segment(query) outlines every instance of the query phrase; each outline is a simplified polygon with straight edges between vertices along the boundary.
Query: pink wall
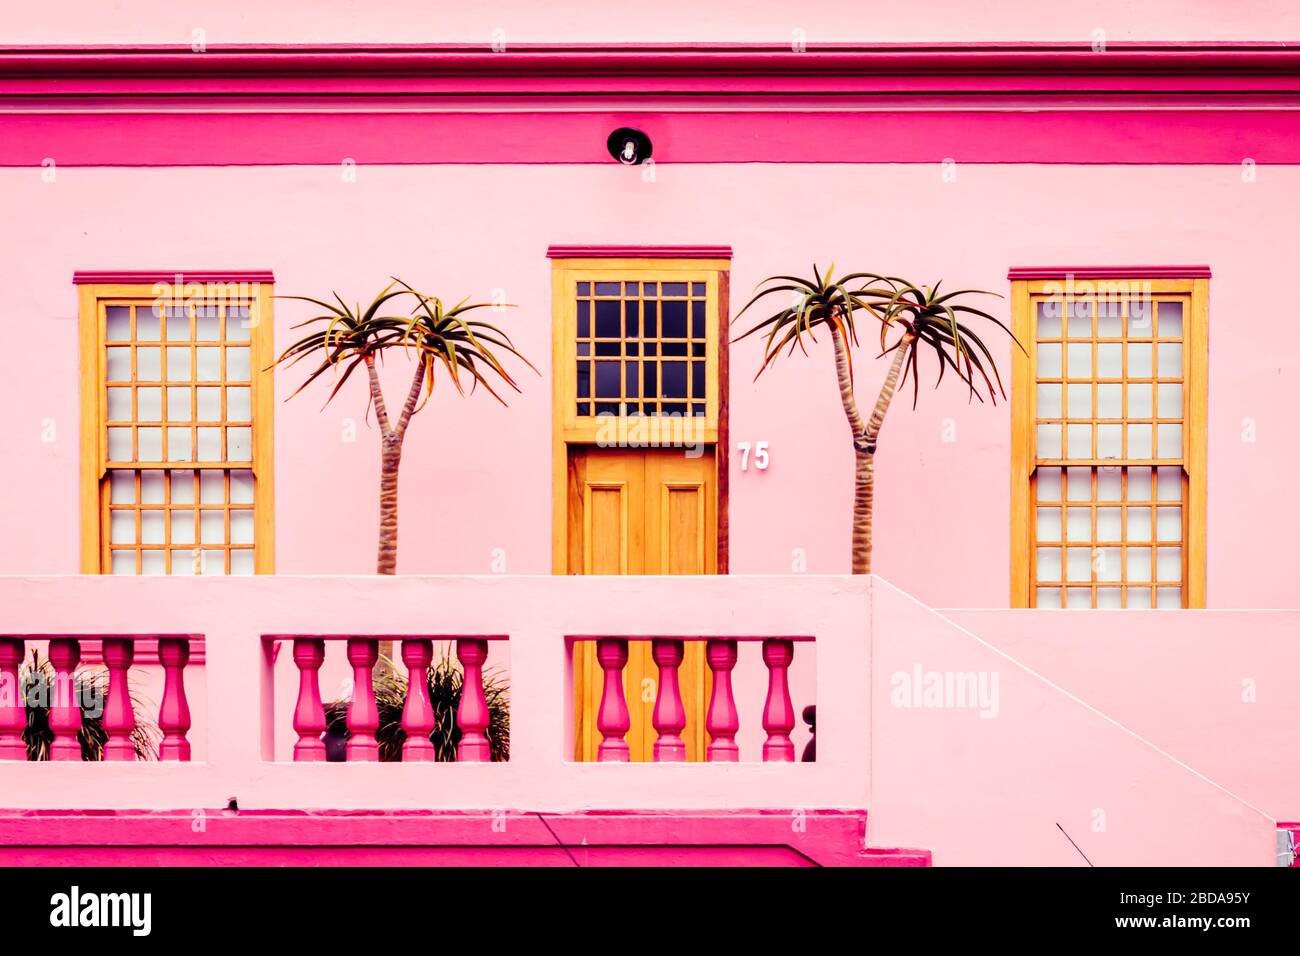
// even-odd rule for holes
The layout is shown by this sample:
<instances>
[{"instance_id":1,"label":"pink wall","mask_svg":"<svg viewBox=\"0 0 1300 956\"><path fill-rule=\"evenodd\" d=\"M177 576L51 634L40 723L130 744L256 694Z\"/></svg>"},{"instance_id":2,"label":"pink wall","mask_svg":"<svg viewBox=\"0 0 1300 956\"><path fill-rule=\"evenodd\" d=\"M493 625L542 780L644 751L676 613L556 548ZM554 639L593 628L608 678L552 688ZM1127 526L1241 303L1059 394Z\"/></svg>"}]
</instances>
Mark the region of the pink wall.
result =
<instances>
[{"instance_id":1,"label":"pink wall","mask_svg":"<svg viewBox=\"0 0 1300 956\"><path fill-rule=\"evenodd\" d=\"M1260 343L1290 327L1265 278L1287 274L1300 169L1262 166L1248 184L1235 166L957 166L955 182L944 182L938 165L660 165L654 183L612 165L361 167L353 184L335 167L132 169L60 169L50 184L34 169L0 170L0 197L16 229L0 235L0 319L39 334L40 349L10 348L0 353L0 424L14 468L0 510L0 573L67 573L77 570L77 353L73 270L95 268L272 268L279 293L370 295L394 273L447 296L491 296L496 288L519 307L503 319L544 375L522 374L523 393L505 410L481 394L465 401L444 390L413 423L403 464L401 570L408 573L485 573L501 547L508 574L550 571L550 285L546 246L559 242L730 243L734 248L734 300L765 275L829 261L1006 293L1008 266L1071 263L1205 263L1211 266L1208 551L1208 600L1211 607L1294 607L1298 595L1282 544L1300 535L1300 512L1289 505L1300 423L1291 412L1300 358ZM900 399L886 423L878 463L876 568L911 593L934 606L1005 606L1008 599L1008 412L968 403L962 389L951 382L938 392L923 390L917 411ZM732 440L770 442L771 468L731 472L732 570L736 573L788 573L801 552L811 573L846 569L851 456L825 344L751 382L758 346L747 341L733 349ZM378 439L362 422L365 387L357 380L324 412L321 387L277 407L277 569L283 573L365 573L373 567ZM799 231L813 189L843 197L848 213ZM279 305L276 342L283 347L308 308L288 301ZM866 346L859 362L865 395L884 371ZM886 237L858 225L868 210L891 224ZM277 376L281 398L300 381L293 369ZM405 387L401 361L389 368L389 388ZM322 521L325 500L356 502Z\"/></svg>"},{"instance_id":2,"label":"pink wall","mask_svg":"<svg viewBox=\"0 0 1300 956\"><path fill-rule=\"evenodd\" d=\"M1112 39L1254 39L1264 36L1292 39L1300 35L1300 12L1286 0L1249 0L1231 5L1204 0L1152 0L1139 4L1118 0L1076 0L1067 6L1022 0L979 6L960 0L930 0L907 4L813 0L793 7L784 0L730 0L704 5L683 0L668 0L645 6L562 0L542 6L511 0L488 0L468 6L407 0L281 0L273 5L213 5L196 0L122 0L106 3L68 2L30 5L9 12L0 28L0 43L188 43L192 29L204 28L209 42L490 42L497 28L512 42L571 40L695 41L785 40L797 28L804 29L810 42L944 40L954 41L1022 39L1089 41L1094 29L1104 29Z\"/></svg>"}]
</instances>

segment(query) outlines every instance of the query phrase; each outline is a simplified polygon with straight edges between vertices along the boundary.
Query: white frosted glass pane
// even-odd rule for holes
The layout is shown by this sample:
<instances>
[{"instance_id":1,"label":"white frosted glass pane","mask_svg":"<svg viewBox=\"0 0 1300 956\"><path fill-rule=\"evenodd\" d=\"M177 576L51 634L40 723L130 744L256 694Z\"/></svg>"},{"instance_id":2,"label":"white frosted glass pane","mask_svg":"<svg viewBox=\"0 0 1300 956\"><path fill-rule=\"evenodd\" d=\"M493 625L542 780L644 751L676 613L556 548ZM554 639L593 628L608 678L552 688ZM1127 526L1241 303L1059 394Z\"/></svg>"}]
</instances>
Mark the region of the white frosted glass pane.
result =
<instances>
[{"instance_id":1,"label":"white frosted glass pane","mask_svg":"<svg viewBox=\"0 0 1300 956\"><path fill-rule=\"evenodd\" d=\"M1156 522L1156 528L1157 540L1164 542L1171 541L1176 542L1181 540L1182 534L1182 512L1180 507L1162 507L1157 509Z\"/></svg>"},{"instance_id":2,"label":"white frosted glass pane","mask_svg":"<svg viewBox=\"0 0 1300 956\"><path fill-rule=\"evenodd\" d=\"M1092 499L1092 490L1091 469L1087 467L1077 467L1067 469L1067 498L1071 501L1087 501Z\"/></svg>"},{"instance_id":3,"label":"white frosted glass pane","mask_svg":"<svg viewBox=\"0 0 1300 956\"><path fill-rule=\"evenodd\" d=\"M1086 582L1091 580L1092 574L1092 548L1067 548L1067 581L1074 582Z\"/></svg>"},{"instance_id":4,"label":"white frosted glass pane","mask_svg":"<svg viewBox=\"0 0 1300 956\"><path fill-rule=\"evenodd\" d=\"M191 334L188 311L185 307L176 308L168 308L165 326L166 338L170 341L189 341Z\"/></svg>"},{"instance_id":5,"label":"white frosted glass pane","mask_svg":"<svg viewBox=\"0 0 1300 956\"><path fill-rule=\"evenodd\" d=\"M1097 607L1114 609L1122 607L1121 588L1099 588L1097 592Z\"/></svg>"},{"instance_id":6,"label":"white frosted glass pane","mask_svg":"<svg viewBox=\"0 0 1300 956\"><path fill-rule=\"evenodd\" d=\"M107 458L112 461L129 461L133 459L131 440L131 428L127 427L108 427Z\"/></svg>"},{"instance_id":7,"label":"white frosted glass pane","mask_svg":"<svg viewBox=\"0 0 1300 956\"><path fill-rule=\"evenodd\" d=\"M1151 378L1153 367L1153 353L1152 346L1148 343L1129 343L1127 347L1128 353L1128 378Z\"/></svg>"},{"instance_id":8,"label":"white frosted glass pane","mask_svg":"<svg viewBox=\"0 0 1300 956\"><path fill-rule=\"evenodd\" d=\"M1117 424L1097 425L1097 458L1122 458L1122 426Z\"/></svg>"},{"instance_id":9,"label":"white frosted glass pane","mask_svg":"<svg viewBox=\"0 0 1300 956\"><path fill-rule=\"evenodd\" d=\"M201 502L205 504L225 504L225 476L223 471L201 471L200 480L200 494Z\"/></svg>"},{"instance_id":10,"label":"white frosted glass pane","mask_svg":"<svg viewBox=\"0 0 1300 956\"><path fill-rule=\"evenodd\" d=\"M1068 379L1087 379L1092 377L1092 346L1088 343L1068 343L1067 366Z\"/></svg>"},{"instance_id":11,"label":"white frosted glass pane","mask_svg":"<svg viewBox=\"0 0 1300 956\"><path fill-rule=\"evenodd\" d=\"M221 421L220 398L220 389L215 387L199 387L197 391L197 421Z\"/></svg>"},{"instance_id":12,"label":"white frosted glass pane","mask_svg":"<svg viewBox=\"0 0 1300 956\"><path fill-rule=\"evenodd\" d=\"M161 511L143 511L141 515L141 543L146 544L165 544L165 513Z\"/></svg>"},{"instance_id":13,"label":"white frosted glass pane","mask_svg":"<svg viewBox=\"0 0 1300 956\"><path fill-rule=\"evenodd\" d=\"M130 360L130 349L123 347L111 347L106 349L106 381L131 381Z\"/></svg>"},{"instance_id":14,"label":"white frosted glass pane","mask_svg":"<svg viewBox=\"0 0 1300 956\"><path fill-rule=\"evenodd\" d=\"M136 307L136 339L140 341L159 341L161 337L161 321L156 307Z\"/></svg>"},{"instance_id":15,"label":"white frosted glass pane","mask_svg":"<svg viewBox=\"0 0 1300 956\"><path fill-rule=\"evenodd\" d=\"M235 509L230 512L230 544L252 544L254 540L253 511L247 509Z\"/></svg>"},{"instance_id":16,"label":"white frosted glass pane","mask_svg":"<svg viewBox=\"0 0 1300 956\"><path fill-rule=\"evenodd\" d=\"M173 387L168 389L168 401L167 416L170 421L189 422L192 417L192 399L190 389L186 387Z\"/></svg>"},{"instance_id":17,"label":"white frosted glass pane","mask_svg":"<svg viewBox=\"0 0 1300 956\"><path fill-rule=\"evenodd\" d=\"M1182 573L1181 548L1158 548L1156 552L1156 580L1161 582L1180 581Z\"/></svg>"},{"instance_id":18,"label":"white frosted glass pane","mask_svg":"<svg viewBox=\"0 0 1300 956\"><path fill-rule=\"evenodd\" d=\"M135 574L135 553L132 551L113 551L111 554L111 561L110 568L112 574L123 575L121 574L131 575Z\"/></svg>"},{"instance_id":19,"label":"white frosted glass pane","mask_svg":"<svg viewBox=\"0 0 1300 956\"><path fill-rule=\"evenodd\" d=\"M196 308L196 339L202 341L214 341L220 339L220 322L218 310L214 307L203 306Z\"/></svg>"},{"instance_id":20,"label":"white frosted glass pane","mask_svg":"<svg viewBox=\"0 0 1300 956\"><path fill-rule=\"evenodd\" d=\"M227 421L251 421L251 390L247 387L230 387L226 389L227 407ZM1039 415L1043 414L1040 409Z\"/></svg>"},{"instance_id":21,"label":"white frosted glass pane","mask_svg":"<svg viewBox=\"0 0 1300 956\"><path fill-rule=\"evenodd\" d=\"M194 543L194 512L186 510L187 511L172 511L171 516L171 543L179 545L190 545Z\"/></svg>"},{"instance_id":22,"label":"white frosted glass pane","mask_svg":"<svg viewBox=\"0 0 1300 956\"><path fill-rule=\"evenodd\" d=\"M1118 582L1121 578L1122 552L1120 548L1100 548L1095 559L1097 576L1097 581L1108 582Z\"/></svg>"},{"instance_id":23,"label":"white frosted glass pane","mask_svg":"<svg viewBox=\"0 0 1300 956\"><path fill-rule=\"evenodd\" d=\"M1157 458L1181 458L1183 451L1183 430L1181 424L1160 424L1157 431L1158 439Z\"/></svg>"},{"instance_id":24,"label":"white frosted glass pane","mask_svg":"<svg viewBox=\"0 0 1300 956\"><path fill-rule=\"evenodd\" d=\"M1048 608L1059 609L1061 606L1061 593L1059 588L1038 588L1036 591L1036 599L1035 606L1039 608Z\"/></svg>"},{"instance_id":25,"label":"white frosted glass pane","mask_svg":"<svg viewBox=\"0 0 1300 956\"><path fill-rule=\"evenodd\" d=\"M243 470L231 470L230 475L230 502L234 504L252 504L254 499L254 483L251 471Z\"/></svg>"},{"instance_id":26,"label":"white frosted glass pane","mask_svg":"<svg viewBox=\"0 0 1300 956\"><path fill-rule=\"evenodd\" d=\"M1037 457L1048 459L1061 459L1061 425L1041 424L1037 426Z\"/></svg>"},{"instance_id":27,"label":"white frosted glass pane","mask_svg":"<svg viewBox=\"0 0 1300 956\"><path fill-rule=\"evenodd\" d=\"M1128 468L1127 499L1132 502L1151 501L1151 480L1152 468L1145 466Z\"/></svg>"},{"instance_id":28,"label":"white frosted glass pane","mask_svg":"<svg viewBox=\"0 0 1300 956\"><path fill-rule=\"evenodd\" d=\"M1098 301L1097 332L1099 338L1115 338L1122 337L1123 332L1122 319L1122 304L1118 301L1104 301Z\"/></svg>"},{"instance_id":29,"label":"white frosted glass pane","mask_svg":"<svg viewBox=\"0 0 1300 956\"><path fill-rule=\"evenodd\" d=\"M171 575L176 576L192 576L196 574L195 563L197 552L191 549L179 549L171 551Z\"/></svg>"},{"instance_id":30,"label":"white frosted glass pane","mask_svg":"<svg viewBox=\"0 0 1300 956\"><path fill-rule=\"evenodd\" d=\"M1037 375L1041 378L1061 378L1062 356L1062 346L1058 344L1040 344L1037 348Z\"/></svg>"},{"instance_id":31,"label":"white frosted glass pane","mask_svg":"<svg viewBox=\"0 0 1300 956\"><path fill-rule=\"evenodd\" d=\"M1157 608L1182 608L1182 603L1181 588L1158 588L1156 604Z\"/></svg>"},{"instance_id":32,"label":"white frosted glass pane","mask_svg":"<svg viewBox=\"0 0 1300 956\"><path fill-rule=\"evenodd\" d=\"M1157 493L1158 500L1167 501L1180 501L1182 497L1182 469L1177 467L1166 467L1157 468Z\"/></svg>"},{"instance_id":33,"label":"white frosted glass pane","mask_svg":"<svg viewBox=\"0 0 1300 956\"><path fill-rule=\"evenodd\" d=\"M1066 607L1080 609L1091 608L1092 606L1090 589L1084 588L1072 588L1067 590Z\"/></svg>"},{"instance_id":34,"label":"white frosted glass pane","mask_svg":"<svg viewBox=\"0 0 1300 956\"><path fill-rule=\"evenodd\" d=\"M140 381L161 381L161 347L142 347L136 349L136 378Z\"/></svg>"},{"instance_id":35,"label":"white frosted glass pane","mask_svg":"<svg viewBox=\"0 0 1300 956\"><path fill-rule=\"evenodd\" d=\"M1097 513L1097 541L1117 541L1122 539L1122 509L1115 507L1109 508L1098 508Z\"/></svg>"},{"instance_id":36,"label":"white frosted glass pane","mask_svg":"<svg viewBox=\"0 0 1300 956\"><path fill-rule=\"evenodd\" d=\"M1128 425L1128 441L1127 458L1148 459L1152 457L1152 427L1148 424Z\"/></svg>"},{"instance_id":37,"label":"white frosted glass pane","mask_svg":"<svg viewBox=\"0 0 1300 956\"><path fill-rule=\"evenodd\" d=\"M1166 418L1181 418L1183 414L1183 385L1174 383L1157 385L1158 411L1159 417Z\"/></svg>"},{"instance_id":38,"label":"white frosted glass pane","mask_svg":"<svg viewBox=\"0 0 1300 956\"><path fill-rule=\"evenodd\" d=\"M139 428L137 432L138 454L138 461L156 462L163 460L162 447L162 429L154 427L148 428Z\"/></svg>"},{"instance_id":39,"label":"white frosted glass pane","mask_svg":"<svg viewBox=\"0 0 1300 956\"><path fill-rule=\"evenodd\" d=\"M1123 346L1119 343L1100 343L1097 347L1097 378L1123 379Z\"/></svg>"},{"instance_id":40,"label":"white frosted glass pane","mask_svg":"<svg viewBox=\"0 0 1300 956\"><path fill-rule=\"evenodd\" d=\"M1061 501L1061 470L1057 468L1040 468L1037 472L1037 497L1039 501Z\"/></svg>"},{"instance_id":41,"label":"white frosted glass pane","mask_svg":"<svg viewBox=\"0 0 1300 956\"><path fill-rule=\"evenodd\" d=\"M155 470L141 472L141 501L145 504L162 504L165 500L165 477L163 472Z\"/></svg>"},{"instance_id":42,"label":"white frosted glass pane","mask_svg":"<svg viewBox=\"0 0 1300 956\"><path fill-rule=\"evenodd\" d=\"M217 427L198 427L197 432L198 442L197 461L214 462L222 460L221 437L221 429Z\"/></svg>"},{"instance_id":43,"label":"white frosted glass pane","mask_svg":"<svg viewBox=\"0 0 1300 956\"><path fill-rule=\"evenodd\" d=\"M1038 548L1036 558L1036 577L1038 581L1059 581L1061 573L1061 553L1059 548Z\"/></svg>"},{"instance_id":44,"label":"white frosted glass pane","mask_svg":"<svg viewBox=\"0 0 1300 956\"><path fill-rule=\"evenodd\" d=\"M1122 497L1122 473L1119 467L1103 467L1098 470L1097 481L1097 498L1101 501L1120 501Z\"/></svg>"},{"instance_id":45,"label":"white frosted glass pane","mask_svg":"<svg viewBox=\"0 0 1300 956\"><path fill-rule=\"evenodd\" d=\"M1037 308L1037 337L1041 339L1046 338L1061 338L1063 325L1061 319L1062 305L1061 301L1039 301Z\"/></svg>"},{"instance_id":46,"label":"white frosted glass pane","mask_svg":"<svg viewBox=\"0 0 1300 956\"><path fill-rule=\"evenodd\" d=\"M232 550L230 558L231 562L231 575L252 575L254 572L254 552L251 550Z\"/></svg>"},{"instance_id":47,"label":"white frosted glass pane","mask_svg":"<svg viewBox=\"0 0 1300 956\"><path fill-rule=\"evenodd\" d=\"M1183 310L1181 302L1163 302L1158 304L1157 318L1158 334L1159 338L1181 338L1183 334Z\"/></svg>"},{"instance_id":48,"label":"white frosted glass pane","mask_svg":"<svg viewBox=\"0 0 1300 956\"><path fill-rule=\"evenodd\" d=\"M248 381L250 377L250 348L246 346L232 347L226 349L226 380L231 381Z\"/></svg>"},{"instance_id":49,"label":"white frosted glass pane","mask_svg":"<svg viewBox=\"0 0 1300 956\"><path fill-rule=\"evenodd\" d=\"M1151 384L1131 384L1127 386L1128 396L1128 417L1133 419L1150 418L1153 414L1152 397L1153 393Z\"/></svg>"},{"instance_id":50,"label":"white frosted glass pane","mask_svg":"<svg viewBox=\"0 0 1300 956\"><path fill-rule=\"evenodd\" d=\"M1159 343L1157 350L1158 373L1161 378L1177 378L1183 376L1183 348L1182 343L1175 342L1173 343Z\"/></svg>"},{"instance_id":51,"label":"white frosted glass pane","mask_svg":"<svg viewBox=\"0 0 1300 956\"><path fill-rule=\"evenodd\" d=\"M1151 541L1151 513L1149 508L1129 508L1127 515L1127 539L1132 542L1140 543Z\"/></svg>"},{"instance_id":52,"label":"white frosted glass pane","mask_svg":"<svg viewBox=\"0 0 1300 956\"><path fill-rule=\"evenodd\" d=\"M201 573L204 575L225 575L225 555L223 551L208 551L204 550L201 556Z\"/></svg>"},{"instance_id":53,"label":"white frosted glass pane","mask_svg":"<svg viewBox=\"0 0 1300 956\"><path fill-rule=\"evenodd\" d=\"M135 511L112 511L110 519L110 544L136 544Z\"/></svg>"},{"instance_id":54,"label":"white frosted glass pane","mask_svg":"<svg viewBox=\"0 0 1300 956\"><path fill-rule=\"evenodd\" d=\"M249 341L251 328L250 311L249 306L231 306L226 309L226 339L230 341Z\"/></svg>"},{"instance_id":55,"label":"white frosted glass pane","mask_svg":"<svg viewBox=\"0 0 1300 956\"><path fill-rule=\"evenodd\" d=\"M194 504L194 472L189 470L173 470L171 474L171 500L173 504Z\"/></svg>"},{"instance_id":56,"label":"white frosted glass pane","mask_svg":"<svg viewBox=\"0 0 1300 956\"><path fill-rule=\"evenodd\" d=\"M137 412L138 420L142 422L156 422L162 420L162 389L150 387L137 389Z\"/></svg>"},{"instance_id":57,"label":"white frosted glass pane","mask_svg":"<svg viewBox=\"0 0 1300 956\"><path fill-rule=\"evenodd\" d=\"M1097 417L1102 418L1121 418L1123 414L1123 403L1122 386L1118 384L1102 384L1097 386Z\"/></svg>"},{"instance_id":58,"label":"white frosted glass pane","mask_svg":"<svg viewBox=\"0 0 1300 956\"><path fill-rule=\"evenodd\" d=\"M251 461L251 427L232 427L227 429L228 460L232 462Z\"/></svg>"},{"instance_id":59,"label":"white frosted glass pane","mask_svg":"<svg viewBox=\"0 0 1300 956\"><path fill-rule=\"evenodd\" d=\"M1067 425L1067 437L1068 441L1067 458L1092 458L1092 425Z\"/></svg>"},{"instance_id":60,"label":"white frosted glass pane","mask_svg":"<svg viewBox=\"0 0 1300 956\"><path fill-rule=\"evenodd\" d=\"M1092 396L1092 386L1087 384L1080 385L1072 384L1066 387L1067 396L1068 418L1083 419L1091 418L1093 409Z\"/></svg>"},{"instance_id":61,"label":"white frosted glass pane","mask_svg":"<svg viewBox=\"0 0 1300 956\"><path fill-rule=\"evenodd\" d=\"M1068 541L1091 541L1091 508L1068 508L1066 533Z\"/></svg>"},{"instance_id":62,"label":"white frosted glass pane","mask_svg":"<svg viewBox=\"0 0 1300 956\"><path fill-rule=\"evenodd\" d=\"M131 388L107 388L107 421L132 421Z\"/></svg>"},{"instance_id":63,"label":"white frosted glass pane","mask_svg":"<svg viewBox=\"0 0 1300 956\"><path fill-rule=\"evenodd\" d=\"M225 522L224 511L202 511L200 522L200 540L202 544L225 544Z\"/></svg>"},{"instance_id":64,"label":"white frosted glass pane","mask_svg":"<svg viewBox=\"0 0 1300 956\"><path fill-rule=\"evenodd\" d=\"M200 381L216 381L220 379L220 348L200 347L195 349L196 379Z\"/></svg>"},{"instance_id":65,"label":"white frosted glass pane","mask_svg":"<svg viewBox=\"0 0 1300 956\"><path fill-rule=\"evenodd\" d=\"M1150 338L1152 333L1152 303L1148 301L1134 300L1129 303L1128 310L1128 336L1134 338Z\"/></svg>"},{"instance_id":66,"label":"white frosted glass pane","mask_svg":"<svg viewBox=\"0 0 1300 956\"><path fill-rule=\"evenodd\" d=\"M110 475L110 501L114 504L125 504L134 503L135 497L135 471L112 471Z\"/></svg>"},{"instance_id":67,"label":"white frosted glass pane","mask_svg":"<svg viewBox=\"0 0 1300 956\"><path fill-rule=\"evenodd\" d=\"M106 310L106 339L112 341L125 341L130 340L130 308L126 306L108 306Z\"/></svg>"},{"instance_id":68,"label":"white frosted glass pane","mask_svg":"<svg viewBox=\"0 0 1300 956\"><path fill-rule=\"evenodd\" d=\"M1093 307L1092 300L1075 300L1068 303L1067 322L1067 332L1069 338L1090 338L1092 334L1092 315Z\"/></svg>"},{"instance_id":69,"label":"white frosted glass pane","mask_svg":"<svg viewBox=\"0 0 1300 956\"><path fill-rule=\"evenodd\" d=\"M187 462L193 460L193 454L191 430L187 427L168 428L168 460L175 462Z\"/></svg>"},{"instance_id":70,"label":"white frosted glass pane","mask_svg":"<svg viewBox=\"0 0 1300 956\"><path fill-rule=\"evenodd\" d=\"M1057 384L1038 384L1037 389L1037 408L1036 413L1039 418L1057 418L1062 417L1062 387Z\"/></svg>"},{"instance_id":71,"label":"white frosted glass pane","mask_svg":"<svg viewBox=\"0 0 1300 956\"><path fill-rule=\"evenodd\" d=\"M1036 526L1037 540L1041 542L1056 542L1061 540L1061 516L1059 508L1040 508L1036 512Z\"/></svg>"},{"instance_id":72,"label":"white frosted glass pane","mask_svg":"<svg viewBox=\"0 0 1300 956\"><path fill-rule=\"evenodd\" d=\"M1136 609L1149 609L1151 606L1151 592L1149 588L1128 588L1126 596L1126 607Z\"/></svg>"},{"instance_id":73,"label":"white frosted glass pane","mask_svg":"<svg viewBox=\"0 0 1300 956\"><path fill-rule=\"evenodd\" d=\"M1146 548L1128 548L1126 556L1127 562L1127 580L1135 582L1142 582L1151 580L1151 550Z\"/></svg>"},{"instance_id":74,"label":"white frosted glass pane","mask_svg":"<svg viewBox=\"0 0 1300 956\"><path fill-rule=\"evenodd\" d=\"M190 349L186 347L168 347L167 352L167 379L171 381L191 381L191 360Z\"/></svg>"}]
</instances>

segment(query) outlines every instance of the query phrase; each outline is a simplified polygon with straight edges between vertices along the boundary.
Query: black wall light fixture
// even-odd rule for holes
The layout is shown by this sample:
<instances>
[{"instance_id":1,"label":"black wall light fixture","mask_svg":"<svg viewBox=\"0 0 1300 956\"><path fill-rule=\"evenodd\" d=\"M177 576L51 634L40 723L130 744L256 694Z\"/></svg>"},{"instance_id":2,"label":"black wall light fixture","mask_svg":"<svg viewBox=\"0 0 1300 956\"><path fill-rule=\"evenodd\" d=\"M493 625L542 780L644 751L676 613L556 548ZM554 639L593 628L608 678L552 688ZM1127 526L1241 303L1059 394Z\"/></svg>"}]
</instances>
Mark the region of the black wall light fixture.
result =
<instances>
[{"instance_id":1,"label":"black wall light fixture","mask_svg":"<svg viewBox=\"0 0 1300 956\"><path fill-rule=\"evenodd\" d=\"M620 128L613 131L607 139L607 149L611 156L624 165L640 165L651 157L653 147L649 137L640 130L628 128Z\"/></svg>"}]
</instances>

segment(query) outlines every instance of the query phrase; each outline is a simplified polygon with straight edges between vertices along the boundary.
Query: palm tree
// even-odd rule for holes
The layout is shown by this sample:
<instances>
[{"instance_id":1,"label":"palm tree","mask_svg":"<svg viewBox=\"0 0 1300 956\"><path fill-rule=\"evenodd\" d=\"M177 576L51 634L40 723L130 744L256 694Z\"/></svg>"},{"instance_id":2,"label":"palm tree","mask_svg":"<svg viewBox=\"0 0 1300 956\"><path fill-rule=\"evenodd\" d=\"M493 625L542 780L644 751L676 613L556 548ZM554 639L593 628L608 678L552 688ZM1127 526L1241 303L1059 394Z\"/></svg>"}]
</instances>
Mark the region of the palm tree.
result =
<instances>
[{"instance_id":1,"label":"palm tree","mask_svg":"<svg viewBox=\"0 0 1300 956\"><path fill-rule=\"evenodd\" d=\"M835 280L833 264L824 277L814 264L812 279L781 275L762 280L757 293L736 317L770 294L788 294L791 303L746 331L737 341L766 329L764 356L755 380L785 351L788 356L798 347L806 356L805 334L815 343L818 328L829 330L842 405L851 431L855 460L855 488L851 545L851 571L855 574L871 573L874 463L881 427L894 395L910 372L914 390L914 408L919 394L919 355L932 350L938 362L937 387L948 367L968 386L972 398L983 402L985 392L995 405L999 394L1005 397L995 360L979 336L966 325L968 315L986 319L1012 335L1006 325L988 313L966 304L963 296L995 294L972 289L940 294L938 282L933 288L915 285L900 278L857 272ZM862 309L880 322L880 356L894 354L870 417L864 422L856 401L850 345L858 345L854 314Z\"/></svg>"},{"instance_id":2,"label":"palm tree","mask_svg":"<svg viewBox=\"0 0 1300 956\"><path fill-rule=\"evenodd\" d=\"M493 347L510 353L532 368L501 329L486 322L463 317L473 309L489 308L491 304L461 302L448 310L439 298L423 294L396 278L363 311L359 304L351 308L334 292L335 304L303 296L283 297L312 303L327 311L294 326L315 328L284 351L275 364L292 365L312 355L320 362L290 398L327 372L335 372L335 383L326 400L327 406L358 367L365 367L369 381L369 406L373 406L381 434L380 517L376 573L396 574L398 530L398 479L403 443L412 417L432 395L438 366L445 368L454 386L464 396L463 378L468 375L472 392L480 384L504 406L505 402L487 379L492 374L518 393L519 387L493 352ZM397 346L414 356L414 374L396 422L389 417L375 361ZM413 303L407 315L380 314L398 300Z\"/></svg>"}]
</instances>

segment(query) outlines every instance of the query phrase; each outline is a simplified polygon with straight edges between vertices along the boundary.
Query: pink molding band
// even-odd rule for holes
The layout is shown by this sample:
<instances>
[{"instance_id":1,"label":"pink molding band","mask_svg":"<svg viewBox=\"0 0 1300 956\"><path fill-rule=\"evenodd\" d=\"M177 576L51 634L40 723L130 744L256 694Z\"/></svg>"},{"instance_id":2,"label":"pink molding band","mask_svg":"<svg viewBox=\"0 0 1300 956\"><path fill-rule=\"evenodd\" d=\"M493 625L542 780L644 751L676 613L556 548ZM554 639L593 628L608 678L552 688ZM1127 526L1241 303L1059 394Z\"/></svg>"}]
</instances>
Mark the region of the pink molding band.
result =
<instances>
[{"instance_id":1,"label":"pink molding band","mask_svg":"<svg viewBox=\"0 0 1300 956\"><path fill-rule=\"evenodd\" d=\"M1073 278L1078 279L1156 279L1211 278L1211 271L1208 265L1137 265L1133 266L1069 266L1047 267L1012 267L1008 273L1008 280L1045 280Z\"/></svg>"},{"instance_id":2,"label":"pink molding band","mask_svg":"<svg viewBox=\"0 0 1300 956\"><path fill-rule=\"evenodd\" d=\"M100 284L211 283L274 283L274 276L271 270L234 271L206 270L88 270L73 272L73 284Z\"/></svg>"},{"instance_id":3,"label":"pink molding band","mask_svg":"<svg viewBox=\"0 0 1300 956\"><path fill-rule=\"evenodd\" d=\"M653 246L618 245L553 245L547 248L547 257L554 259L583 258L632 258L655 259L732 259L733 251L730 246L688 245Z\"/></svg>"}]
</instances>

